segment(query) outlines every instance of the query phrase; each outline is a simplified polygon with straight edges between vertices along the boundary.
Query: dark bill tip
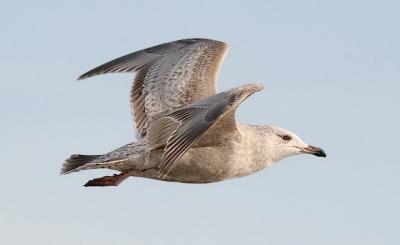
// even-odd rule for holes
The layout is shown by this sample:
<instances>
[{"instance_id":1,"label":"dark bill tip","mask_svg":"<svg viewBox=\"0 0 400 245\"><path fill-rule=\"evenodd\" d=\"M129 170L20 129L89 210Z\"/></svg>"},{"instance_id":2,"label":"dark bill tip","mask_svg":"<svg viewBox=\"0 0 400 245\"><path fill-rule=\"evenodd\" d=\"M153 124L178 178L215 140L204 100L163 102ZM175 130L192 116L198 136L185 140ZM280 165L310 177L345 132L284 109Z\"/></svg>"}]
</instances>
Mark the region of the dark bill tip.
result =
<instances>
[{"instance_id":1,"label":"dark bill tip","mask_svg":"<svg viewBox=\"0 0 400 245\"><path fill-rule=\"evenodd\" d=\"M309 145L309 146L303 149L303 152L306 153L314 155L318 157L326 157L326 153L321 148Z\"/></svg>"}]
</instances>

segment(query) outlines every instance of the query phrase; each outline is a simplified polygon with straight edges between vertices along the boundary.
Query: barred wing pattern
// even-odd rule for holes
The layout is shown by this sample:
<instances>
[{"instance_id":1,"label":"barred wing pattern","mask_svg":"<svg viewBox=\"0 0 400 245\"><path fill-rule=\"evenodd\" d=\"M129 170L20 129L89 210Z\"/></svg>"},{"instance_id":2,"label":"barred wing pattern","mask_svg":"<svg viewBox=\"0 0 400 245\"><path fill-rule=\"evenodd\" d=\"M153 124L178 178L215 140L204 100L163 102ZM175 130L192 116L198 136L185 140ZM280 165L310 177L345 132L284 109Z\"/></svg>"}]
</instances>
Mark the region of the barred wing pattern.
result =
<instances>
[{"instance_id":1,"label":"barred wing pattern","mask_svg":"<svg viewBox=\"0 0 400 245\"><path fill-rule=\"evenodd\" d=\"M132 112L138 133L139 138L147 135L147 130L152 120L156 115L166 111L171 111L175 109L199 100L216 94L216 82L220 67L228 48L227 44L213 40L196 38L198 39L185 39L159 45L132 53L121 57L106 63L80 76L78 79L82 79L101 74L116 72L137 72L135 77L130 96Z\"/></svg>"},{"instance_id":2,"label":"barred wing pattern","mask_svg":"<svg viewBox=\"0 0 400 245\"><path fill-rule=\"evenodd\" d=\"M157 116L150 126L148 138L148 143L153 150L165 146L159 171L160 177L165 178L177 160L186 153L191 146L195 143L214 125L221 120L235 120L234 117L223 117L230 112L236 109L239 104L250 95L264 88L261 84L249 84L217 94L166 114ZM226 125L234 125L234 127L225 127L222 129L226 132L232 130L236 130L236 122L227 122Z\"/></svg>"}]
</instances>

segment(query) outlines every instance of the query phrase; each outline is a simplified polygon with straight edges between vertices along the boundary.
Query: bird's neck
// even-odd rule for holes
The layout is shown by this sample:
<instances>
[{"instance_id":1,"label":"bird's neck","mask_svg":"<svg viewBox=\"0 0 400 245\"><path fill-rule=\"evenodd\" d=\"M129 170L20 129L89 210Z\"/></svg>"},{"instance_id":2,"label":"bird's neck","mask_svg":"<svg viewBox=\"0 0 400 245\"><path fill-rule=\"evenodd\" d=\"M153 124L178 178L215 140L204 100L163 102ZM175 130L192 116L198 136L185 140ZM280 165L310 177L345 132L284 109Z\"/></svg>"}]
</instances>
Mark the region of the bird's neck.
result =
<instances>
[{"instance_id":1,"label":"bird's neck","mask_svg":"<svg viewBox=\"0 0 400 245\"><path fill-rule=\"evenodd\" d=\"M237 162L235 167L240 173L241 176L248 175L263 169L273 164L277 160L273 157L274 155L272 151L266 147L268 144L268 139L265 134L261 129L260 126L253 125L237 124L238 130L241 136L240 144L236 150L236 154L241 156L237 158L241 161Z\"/></svg>"}]
</instances>

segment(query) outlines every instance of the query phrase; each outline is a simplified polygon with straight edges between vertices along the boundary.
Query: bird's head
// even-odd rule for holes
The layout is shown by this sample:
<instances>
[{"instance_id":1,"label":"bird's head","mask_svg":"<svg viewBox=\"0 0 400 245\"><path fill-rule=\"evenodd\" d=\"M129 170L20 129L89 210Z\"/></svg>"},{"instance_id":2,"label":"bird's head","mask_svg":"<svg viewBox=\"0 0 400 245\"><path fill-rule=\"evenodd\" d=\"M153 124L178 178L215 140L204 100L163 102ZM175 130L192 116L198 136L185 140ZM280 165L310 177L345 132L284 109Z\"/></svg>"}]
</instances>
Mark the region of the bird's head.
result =
<instances>
[{"instance_id":1,"label":"bird's head","mask_svg":"<svg viewBox=\"0 0 400 245\"><path fill-rule=\"evenodd\" d=\"M285 129L280 128L275 126L263 126L263 130L267 137L265 137L266 141L266 145L269 149L268 150L271 155L274 162L293 155L301 154L305 153L314 155L320 157L326 157L325 152L321 148L310 145L306 143L302 140L295 134Z\"/></svg>"}]
</instances>

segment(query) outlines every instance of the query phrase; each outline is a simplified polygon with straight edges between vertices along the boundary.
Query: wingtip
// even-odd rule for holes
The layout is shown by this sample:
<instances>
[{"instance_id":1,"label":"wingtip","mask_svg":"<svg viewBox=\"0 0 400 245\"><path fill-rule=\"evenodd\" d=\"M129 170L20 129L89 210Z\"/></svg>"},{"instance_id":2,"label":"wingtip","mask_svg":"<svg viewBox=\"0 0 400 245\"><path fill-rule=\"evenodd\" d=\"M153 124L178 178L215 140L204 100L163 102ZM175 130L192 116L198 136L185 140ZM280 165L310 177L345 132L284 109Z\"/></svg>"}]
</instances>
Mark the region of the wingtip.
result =
<instances>
[{"instance_id":1,"label":"wingtip","mask_svg":"<svg viewBox=\"0 0 400 245\"><path fill-rule=\"evenodd\" d=\"M86 73L81 75L76 79L77 81L82 80L88 78L89 77Z\"/></svg>"},{"instance_id":2,"label":"wingtip","mask_svg":"<svg viewBox=\"0 0 400 245\"><path fill-rule=\"evenodd\" d=\"M95 71L95 69L93 69L91 70L86 72L80 75L77 79L77 81L85 79L93 76L100 75L101 73Z\"/></svg>"}]
</instances>

